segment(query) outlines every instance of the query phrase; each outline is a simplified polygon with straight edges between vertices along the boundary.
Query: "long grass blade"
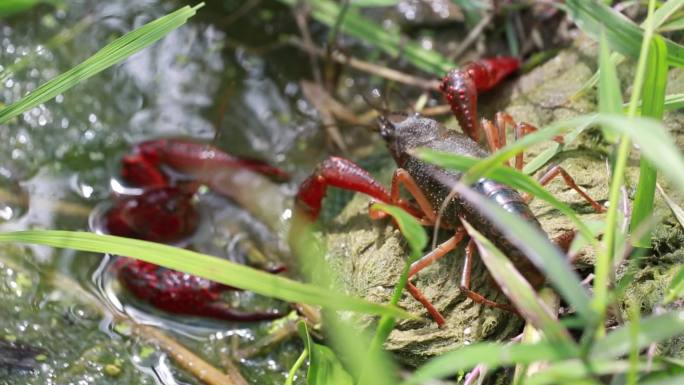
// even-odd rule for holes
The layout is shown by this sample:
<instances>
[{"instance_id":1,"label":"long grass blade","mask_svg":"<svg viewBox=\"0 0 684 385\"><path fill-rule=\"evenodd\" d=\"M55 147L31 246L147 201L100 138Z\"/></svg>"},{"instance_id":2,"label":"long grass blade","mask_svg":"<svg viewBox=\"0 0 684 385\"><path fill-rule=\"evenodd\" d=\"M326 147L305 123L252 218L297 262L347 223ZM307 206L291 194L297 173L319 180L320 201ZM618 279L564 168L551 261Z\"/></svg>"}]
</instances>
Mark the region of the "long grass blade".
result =
<instances>
[{"instance_id":1,"label":"long grass blade","mask_svg":"<svg viewBox=\"0 0 684 385\"><path fill-rule=\"evenodd\" d=\"M0 124L6 123L11 119L43 103L64 92L83 81L119 62L157 41L170 32L184 24L204 4L202 3L194 7L186 6L155 20L115 40L83 62L45 83L18 101L0 110Z\"/></svg>"},{"instance_id":2,"label":"long grass blade","mask_svg":"<svg viewBox=\"0 0 684 385\"><path fill-rule=\"evenodd\" d=\"M639 328L636 338L636 344L638 349L642 349L653 343L657 343L684 334L684 311L674 311L660 315L652 316L641 319ZM628 354L632 346L634 338L628 324L610 333L604 338L595 343L590 352L590 359L607 359L619 357Z\"/></svg>"},{"instance_id":3,"label":"long grass blade","mask_svg":"<svg viewBox=\"0 0 684 385\"><path fill-rule=\"evenodd\" d=\"M492 277L527 322L539 330L543 331L546 338L551 341L559 341L565 344L572 344L572 340L568 331L560 324L555 316L522 275L505 255L484 236L471 226L468 222L464 221L463 223L469 234L476 242L480 256Z\"/></svg>"},{"instance_id":4,"label":"long grass blade","mask_svg":"<svg viewBox=\"0 0 684 385\"><path fill-rule=\"evenodd\" d=\"M594 317L589 305L589 297L587 293L582 287L579 278L572 268L563 254L557 247L551 243L541 229L523 219L513 215L491 201L458 182L452 186L459 196L474 206L479 212L499 229L503 235L527 257L545 276L553 287L561 294L563 298L575 308L579 317L589 323Z\"/></svg>"},{"instance_id":5,"label":"long grass blade","mask_svg":"<svg viewBox=\"0 0 684 385\"><path fill-rule=\"evenodd\" d=\"M663 118L668 71L668 65L666 60L667 48L661 37L655 35L649 50L647 62L646 77L642 93L643 95L641 110L641 115L659 120ZM648 160L642 159L640 163L640 172L630 225L630 229L634 231L652 215L656 185L656 170ZM651 232L646 232L643 236L633 241L635 246L647 248L651 246Z\"/></svg>"},{"instance_id":6,"label":"long grass blade","mask_svg":"<svg viewBox=\"0 0 684 385\"><path fill-rule=\"evenodd\" d=\"M592 361L590 369L586 364L580 360L575 359L554 364L550 366L545 370L532 376L525 381L525 385L551 385L564 384L601 385L605 383L596 380L591 376L618 374L624 373L629 369L630 365L629 361L619 360L608 360ZM660 369L664 366L658 364L649 366L647 362L638 362L635 368L639 371L646 371L650 369Z\"/></svg>"},{"instance_id":7,"label":"long grass blade","mask_svg":"<svg viewBox=\"0 0 684 385\"><path fill-rule=\"evenodd\" d=\"M325 385L329 384L350 385L354 384L352 377L345 369L334 352L329 347L313 342L308 330L305 322L298 323L298 330L309 356L309 366L307 374L307 385Z\"/></svg>"},{"instance_id":8,"label":"long grass blade","mask_svg":"<svg viewBox=\"0 0 684 385\"><path fill-rule=\"evenodd\" d=\"M446 353L432 359L418 369L400 385L414 385L427 383L431 380L450 376L460 371L468 370L479 364L485 365L491 370L504 366L515 364L526 364L543 360L552 362L575 357L579 354L571 345L561 345L547 341L529 345L521 344L506 345L494 343L481 343L464 347L454 351Z\"/></svg>"},{"instance_id":9,"label":"long grass blade","mask_svg":"<svg viewBox=\"0 0 684 385\"><path fill-rule=\"evenodd\" d=\"M593 0L567 0L565 4L572 18L582 30L596 39L600 38L601 30L605 30L607 38L612 49L632 58L638 58L640 54L640 49L643 38L644 32L639 26L613 9ZM679 67L684 66L684 47L670 40L665 39L668 50L667 60L670 65Z\"/></svg>"},{"instance_id":10,"label":"long grass blade","mask_svg":"<svg viewBox=\"0 0 684 385\"><path fill-rule=\"evenodd\" d=\"M622 98L619 79L618 80L616 65L610 58L610 54L606 37L604 30L601 34L599 54L599 67L598 104L599 112L611 114L620 114L623 112L622 107ZM609 142L614 143L618 141L618 137L613 133L604 129L604 136Z\"/></svg>"},{"instance_id":11,"label":"long grass blade","mask_svg":"<svg viewBox=\"0 0 684 385\"><path fill-rule=\"evenodd\" d=\"M314 304L340 310L344 309L377 314L385 314L397 317L407 317L408 313L397 308L374 304L317 286L298 282L216 257L157 243L114 236L80 232L43 230L0 233L0 242L9 242L39 244L54 247L101 253L110 253L135 258L172 269L182 271L234 287L255 292L262 295L287 301Z\"/></svg>"},{"instance_id":12,"label":"long grass blade","mask_svg":"<svg viewBox=\"0 0 684 385\"><path fill-rule=\"evenodd\" d=\"M340 30L363 41L374 45L389 55L395 57L401 56L418 68L430 73L441 76L455 65L437 51L424 49L418 44L397 33L390 33L377 24L363 16L353 9L348 9L344 19L340 25ZM331 0L317 0L306 3L310 6L312 16L318 21L332 28L338 20L338 15L341 11L341 6ZM290 6L298 4L296 0L278 0Z\"/></svg>"},{"instance_id":13,"label":"long grass blade","mask_svg":"<svg viewBox=\"0 0 684 385\"><path fill-rule=\"evenodd\" d=\"M382 203L376 203L371 206L372 210L382 211L392 216L410 246L411 252L409 259L405 263L404 268L396 285L390 301L390 306L396 306L401 298L404 289L408 281L408 276L411 264L420 258L422 251L425 247L428 240L426 232L419 222L412 216L400 208ZM391 316L385 315L380 320L374 336L368 351L368 355L378 355L395 324L395 318ZM367 365L363 370L359 382L360 385L369 384L374 384L368 377L368 373L375 369ZM375 360L369 359L368 362L372 362Z\"/></svg>"},{"instance_id":14,"label":"long grass blade","mask_svg":"<svg viewBox=\"0 0 684 385\"><path fill-rule=\"evenodd\" d=\"M532 195L545 201L570 218L581 233L589 243L595 243L593 233L569 206L563 203L550 193L533 178L513 168L498 165L488 171L483 175L486 177ZM439 166L448 169L460 171L467 171L477 163L478 159L458 155L429 149L421 149L416 152L417 157L425 161Z\"/></svg>"}]
</instances>

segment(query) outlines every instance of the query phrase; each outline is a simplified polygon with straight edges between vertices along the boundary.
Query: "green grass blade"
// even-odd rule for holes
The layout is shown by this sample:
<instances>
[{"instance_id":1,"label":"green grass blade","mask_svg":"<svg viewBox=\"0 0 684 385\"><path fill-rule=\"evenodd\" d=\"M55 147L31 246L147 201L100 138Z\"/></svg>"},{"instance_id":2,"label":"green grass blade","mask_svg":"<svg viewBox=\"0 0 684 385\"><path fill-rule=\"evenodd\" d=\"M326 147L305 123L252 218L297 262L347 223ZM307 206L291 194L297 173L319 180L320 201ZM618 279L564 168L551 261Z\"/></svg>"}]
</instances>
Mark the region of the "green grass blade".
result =
<instances>
[{"instance_id":1,"label":"green grass blade","mask_svg":"<svg viewBox=\"0 0 684 385\"><path fill-rule=\"evenodd\" d=\"M182 271L228 285L286 301L314 304L341 310L349 310L402 317L409 316L406 312L398 308L374 304L317 286L294 281L289 279L215 257L162 244L108 235L101 235L85 232L37 230L0 233L0 242L10 242L38 244L54 247L101 253L109 253L135 258L172 269Z\"/></svg>"},{"instance_id":2,"label":"green grass blade","mask_svg":"<svg viewBox=\"0 0 684 385\"><path fill-rule=\"evenodd\" d=\"M670 94L665 97L665 104L664 106L666 111L673 110L684 108L684 94Z\"/></svg>"},{"instance_id":3,"label":"green grass blade","mask_svg":"<svg viewBox=\"0 0 684 385\"><path fill-rule=\"evenodd\" d=\"M572 345L572 340L568 331L560 324L555 316L522 275L513 265L507 257L490 241L471 226L468 222L464 221L463 224L466 228L468 233L477 244L480 256L492 277L527 322L542 332L548 340Z\"/></svg>"},{"instance_id":4,"label":"green grass blade","mask_svg":"<svg viewBox=\"0 0 684 385\"><path fill-rule=\"evenodd\" d=\"M567 0L565 4L569 11L570 15L580 28L595 39L599 39L602 29L604 29L611 48L624 55L638 59L644 32L639 26L613 9L593 0ZM684 47L669 40L665 40L668 50L667 60L670 65L679 67L684 66Z\"/></svg>"},{"instance_id":5,"label":"green grass blade","mask_svg":"<svg viewBox=\"0 0 684 385\"><path fill-rule=\"evenodd\" d=\"M541 271L551 284L563 297L566 301L574 307L578 314L585 322L591 321L594 317L589 305L589 296L581 285L580 280L561 251L549 241L545 234L539 228L525 220L508 212L493 202L473 191L461 183L456 183L453 187L461 197L471 204L486 218L493 223L510 242L515 246Z\"/></svg>"},{"instance_id":6,"label":"green grass blade","mask_svg":"<svg viewBox=\"0 0 684 385\"><path fill-rule=\"evenodd\" d=\"M632 335L633 332L628 324L606 335L606 337L596 342L590 351L590 356L591 360L608 359L624 356L633 348L633 340L636 339L636 344L639 349L643 349L653 343L657 343L684 334L684 311L675 311L662 314L641 319L639 329L635 339Z\"/></svg>"},{"instance_id":7,"label":"green grass blade","mask_svg":"<svg viewBox=\"0 0 684 385\"><path fill-rule=\"evenodd\" d=\"M580 125L575 128L563 136L562 144L555 141L551 142L548 148L539 153L537 156L527 161L523 168L523 173L530 175L538 170L550 161L553 157L561 152L565 148L574 142L579 136L589 126L585 125Z\"/></svg>"},{"instance_id":8,"label":"green grass blade","mask_svg":"<svg viewBox=\"0 0 684 385\"><path fill-rule=\"evenodd\" d=\"M602 31L600 40L599 61L599 76L598 93L599 97L598 104L599 112L603 113L616 114L622 113L622 96L615 63L610 58L610 54L606 37L605 31ZM618 142L618 137L609 131L604 130L604 136L609 142L614 143Z\"/></svg>"},{"instance_id":9,"label":"green grass blade","mask_svg":"<svg viewBox=\"0 0 684 385\"><path fill-rule=\"evenodd\" d=\"M400 385L414 385L427 383L431 380L451 376L460 371L468 370L479 364L486 365L489 369L493 370L499 367L515 364L526 364L542 360L551 362L576 357L578 353L573 346L547 342L542 342L535 344L516 344L506 345L494 343L481 343L463 347L457 350L443 354L429 361L418 369Z\"/></svg>"},{"instance_id":10,"label":"green grass blade","mask_svg":"<svg viewBox=\"0 0 684 385\"><path fill-rule=\"evenodd\" d=\"M659 120L663 118L668 71L668 65L666 60L667 48L661 37L655 35L650 47L647 60L646 78L644 82L641 111L641 115ZM657 177L656 170L648 160L642 159L640 163L640 172L636 195L633 207L630 229L633 232L652 215ZM647 232L640 238L633 241L635 246L647 248L651 246L651 233Z\"/></svg>"},{"instance_id":11,"label":"green grass blade","mask_svg":"<svg viewBox=\"0 0 684 385\"><path fill-rule=\"evenodd\" d=\"M658 32L667 32L678 31L684 29L684 17L681 16L668 22L662 26L658 29Z\"/></svg>"},{"instance_id":12,"label":"green grass blade","mask_svg":"<svg viewBox=\"0 0 684 385\"><path fill-rule=\"evenodd\" d=\"M511 158L536 144L551 140L555 137L568 131L579 128L583 129L591 125L596 123L597 115L584 115L564 121L555 122L541 130L527 135L520 139L509 144L476 164L464 174L463 181L466 184L472 184L492 169L503 163Z\"/></svg>"},{"instance_id":13,"label":"green grass blade","mask_svg":"<svg viewBox=\"0 0 684 385\"><path fill-rule=\"evenodd\" d=\"M345 369L334 352L329 347L313 342L307 328L306 323L302 321L298 323L298 330L309 356L309 366L307 374L307 385L326 385L330 384L349 385L353 385L354 382L351 376Z\"/></svg>"},{"instance_id":14,"label":"green grass blade","mask_svg":"<svg viewBox=\"0 0 684 385\"><path fill-rule=\"evenodd\" d=\"M653 28L656 30L660 29L672 16L684 6L684 0L670 0L663 4L654 12L653 17Z\"/></svg>"},{"instance_id":15,"label":"green grass blade","mask_svg":"<svg viewBox=\"0 0 684 385\"><path fill-rule=\"evenodd\" d=\"M591 361L591 372L586 364L580 360L574 359L554 364L539 373L538 373L525 380L525 385L546 385L569 384L590 384L601 385L605 383L593 379L593 376L624 373L629 369L630 363L622 360L609 360ZM638 362L636 368L640 371L644 371L648 370L649 364L645 362ZM653 364L649 368L656 369L660 369L663 365Z\"/></svg>"},{"instance_id":16,"label":"green grass blade","mask_svg":"<svg viewBox=\"0 0 684 385\"><path fill-rule=\"evenodd\" d=\"M594 237L592 232L579 218L572 208L558 200L554 195L550 193L533 178L513 168L498 165L488 171L483 175L486 177L509 186L517 190L529 193L540 199L544 200L571 219L577 228L589 243L595 243ZM450 153L437 151L429 149L419 149L416 154L418 158L425 161L439 166L448 169L460 171L467 171L477 163L479 159L467 157Z\"/></svg>"},{"instance_id":17,"label":"green grass blade","mask_svg":"<svg viewBox=\"0 0 684 385\"><path fill-rule=\"evenodd\" d=\"M0 125L38 105L47 101L107 68L121 61L157 41L170 32L184 24L204 3L201 3L195 7L185 6L176 11L155 20L111 42L85 61L45 83L18 101L0 110Z\"/></svg>"},{"instance_id":18,"label":"green grass blade","mask_svg":"<svg viewBox=\"0 0 684 385\"><path fill-rule=\"evenodd\" d=\"M412 263L420 258L422 251L425 247L428 241L427 235L424 229L416 219L405 211L398 207L382 203L375 203L371 206L371 210L375 210L382 211L392 216L409 244L411 250L411 254L404 267L396 286L390 301L390 305L396 306L401 298L404 289L408 281L408 274ZM375 334L368 350L368 355L378 355L395 324L395 317L385 315L380 320ZM376 369L367 365L362 371L359 384L374 384L367 376L369 372ZM375 360L369 359L368 362L372 362Z\"/></svg>"},{"instance_id":19,"label":"green grass blade","mask_svg":"<svg viewBox=\"0 0 684 385\"><path fill-rule=\"evenodd\" d=\"M629 135L634 142L639 145L642 155L646 157L658 170L663 175L669 179L680 191L684 192L684 178L681 178L681 170L684 170L684 158L675 144L676 142L669 134L664 126L661 122L648 118L628 118L623 116L609 115L596 115L596 122L617 132Z\"/></svg>"},{"instance_id":20,"label":"green grass blade","mask_svg":"<svg viewBox=\"0 0 684 385\"><path fill-rule=\"evenodd\" d=\"M672 375L642 381L639 385L679 385L684 384L684 374L676 374Z\"/></svg>"},{"instance_id":21,"label":"green grass blade","mask_svg":"<svg viewBox=\"0 0 684 385\"><path fill-rule=\"evenodd\" d=\"M371 210L377 210L382 211L392 216L396 222L402 234L406 239L411 250L411 255L408 262L412 263L419 258L428 241L427 233L418 220L399 207L378 202L371 205Z\"/></svg>"},{"instance_id":22,"label":"green grass blade","mask_svg":"<svg viewBox=\"0 0 684 385\"><path fill-rule=\"evenodd\" d=\"M604 332L604 322L609 299L609 289L612 285L613 262L617 255L617 242L621 234L618 219L619 214L618 209L620 196L630 151L632 147L632 139L630 135L621 132L619 143L615 155L609 192L609 201L610 205L606 214L606 224L603 239L603 248L598 252L594 268L595 273L594 284L594 296L592 305L600 318L597 328L597 335L602 336ZM636 116L638 105L644 84L648 52L653 36L653 28L652 17L655 7L655 0L649 0L648 14L637 66L634 77L627 114L631 121Z\"/></svg>"},{"instance_id":23,"label":"green grass blade","mask_svg":"<svg viewBox=\"0 0 684 385\"><path fill-rule=\"evenodd\" d=\"M605 114L591 114L576 117L568 120L556 122L536 132L530 134L515 142L509 144L495 153L475 164L464 176L465 180L472 183L515 155L536 144L551 140L554 137L581 126L599 125L616 132L629 135L634 142L639 145L643 155L650 160L653 165L684 193L684 180L681 176L679 170L684 170L684 158L675 145L676 141L669 134L661 122L648 118L628 118L624 116Z\"/></svg>"},{"instance_id":24,"label":"green grass blade","mask_svg":"<svg viewBox=\"0 0 684 385\"><path fill-rule=\"evenodd\" d=\"M445 72L454 67L452 62L436 51L424 49L418 44L397 33L390 33L369 19L364 17L355 10L349 8L340 26L340 30L363 41L374 45L393 57L402 56L419 69L441 77ZM311 9L312 16L318 21L331 27L335 25L338 19L338 15L341 11L341 6L330 0L317 0L307 2ZM297 5L297 0L278 0L286 5L293 6Z\"/></svg>"}]
</instances>

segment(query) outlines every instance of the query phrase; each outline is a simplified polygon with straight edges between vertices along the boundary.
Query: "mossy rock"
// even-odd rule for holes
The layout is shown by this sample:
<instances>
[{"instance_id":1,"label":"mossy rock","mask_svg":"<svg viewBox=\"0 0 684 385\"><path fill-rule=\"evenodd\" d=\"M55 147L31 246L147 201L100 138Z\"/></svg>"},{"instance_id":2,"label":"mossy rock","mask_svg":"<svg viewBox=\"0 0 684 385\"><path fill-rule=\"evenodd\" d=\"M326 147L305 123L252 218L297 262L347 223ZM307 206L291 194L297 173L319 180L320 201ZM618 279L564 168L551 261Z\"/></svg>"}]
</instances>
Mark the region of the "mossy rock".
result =
<instances>
[{"instance_id":1,"label":"mossy rock","mask_svg":"<svg viewBox=\"0 0 684 385\"><path fill-rule=\"evenodd\" d=\"M505 340L519 333L523 324L520 318L507 312L482 306L464 297L458 289L463 261L463 247L419 273L415 284L446 318L446 327L438 328L420 304L406 293L399 304L413 314L421 315L423 319L400 321L385 345L404 365L417 366L430 358L480 340ZM367 216L368 198L357 194L338 216L323 221L327 239L328 260L338 274L341 286L349 293L377 303L388 303L408 253L407 245L398 230L388 221L371 221ZM596 110L596 96L593 90L578 97L574 95L596 70L597 44L581 37L575 44L541 66L480 99L481 115L490 117L498 110L504 110L517 120L529 122L539 127ZM561 164L590 195L603 204L607 199L610 178L605 158L606 146L595 133L587 132L552 160ZM646 259L641 272L628 290L630 301L638 301L647 313L659 299L682 259L672 257L652 264L654 258ZM562 201L573 207L583 221L599 221L604 219L603 214L598 214L575 192L566 186L560 178L547 185L547 189ZM551 238L574 229L572 222L544 202L535 199L530 205ZM682 232L659 197L655 214L670 216L655 232L654 241L655 248L677 234L675 244L667 247L670 253L681 253ZM508 301L495 287L481 263L477 260L472 275L473 289L495 302ZM669 113L666 122L676 135L678 142L682 141L682 114ZM635 186L638 179L638 158L632 158L628 166L626 186ZM591 250L585 250L578 258L578 264L589 268L595 259ZM672 74L671 90L684 88L679 72ZM358 322L365 327L375 325L376 318L362 315ZM531 149L527 154L529 160L549 145L545 144ZM391 168L383 171L385 182L389 180ZM623 309L630 306L627 300L618 306ZM634 190L629 188L628 196L633 199ZM680 194L672 194L677 201L681 201ZM453 120L446 126L455 127Z\"/></svg>"}]
</instances>

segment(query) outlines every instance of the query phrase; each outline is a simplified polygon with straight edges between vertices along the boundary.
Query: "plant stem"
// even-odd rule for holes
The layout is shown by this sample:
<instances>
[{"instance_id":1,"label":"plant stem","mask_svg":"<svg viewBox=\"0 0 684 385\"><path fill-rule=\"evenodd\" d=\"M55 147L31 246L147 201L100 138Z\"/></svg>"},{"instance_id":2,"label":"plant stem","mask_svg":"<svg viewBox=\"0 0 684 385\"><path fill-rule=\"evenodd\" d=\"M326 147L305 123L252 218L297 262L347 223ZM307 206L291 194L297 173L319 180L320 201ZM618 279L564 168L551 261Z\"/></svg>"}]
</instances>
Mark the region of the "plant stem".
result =
<instances>
[{"instance_id":1,"label":"plant stem","mask_svg":"<svg viewBox=\"0 0 684 385\"><path fill-rule=\"evenodd\" d=\"M618 201L620 196L620 190L624 180L624 175L631 148L631 141L628 135L622 135L619 146L609 193L610 204L606 219L606 230L604 236L604 246L596 261L594 288L595 295L594 302L594 307L599 315L597 334L601 336L605 334L605 330L603 326L608 299L608 291L610 286L613 258L615 251L617 232ZM653 33L653 26L652 17L655 7L655 0L649 0L648 17L645 23L644 37L642 43L627 114L630 118L636 116L644 80L648 52Z\"/></svg>"},{"instance_id":2,"label":"plant stem","mask_svg":"<svg viewBox=\"0 0 684 385\"><path fill-rule=\"evenodd\" d=\"M291 368L288 375L285 385L292 385L294 380L294 377L296 373L304 363L308 356L308 352L305 348L297 360Z\"/></svg>"}]
</instances>

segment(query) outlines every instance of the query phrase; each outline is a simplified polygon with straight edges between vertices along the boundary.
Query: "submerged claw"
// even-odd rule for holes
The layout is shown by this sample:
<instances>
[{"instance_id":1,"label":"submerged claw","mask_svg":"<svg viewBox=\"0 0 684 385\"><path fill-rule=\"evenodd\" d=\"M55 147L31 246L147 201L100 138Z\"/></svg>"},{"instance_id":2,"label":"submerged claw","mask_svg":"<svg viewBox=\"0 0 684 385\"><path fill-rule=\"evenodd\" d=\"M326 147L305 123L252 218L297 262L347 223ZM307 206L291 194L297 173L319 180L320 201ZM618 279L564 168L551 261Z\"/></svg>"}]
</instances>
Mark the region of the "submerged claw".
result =
<instances>
[{"instance_id":1,"label":"submerged claw","mask_svg":"<svg viewBox=\"0 0 684 385\"><path fill-rule=\"evenodd\" d=\"M106 212L103 224L106 228L100 230L114 235L165 243L178 241L187 237L194 232L197 227L199 217L195 206L192 201L193 193L174 187L160 187L145 190L141 195L119 196L111 209Z\"/></svg>"},{"instance_id":2,"label":"submerged claw","mask_svg":"<svg viewBox=\"0 0 684 385\"><path fill-rule=\"evenodd\" d=\"M123 161L122 175L125 180L137 186L145 186L150 187L168 184L168 179L162 171L162 167L168 167L176 171L198 179L220 172L223 168L234 169L245 169L280 180L289 180L290 175L282 170L263 161L255 159L239 157L228 154L211 145L186 139L174 138L176 139L158 139L146 141L138 144L134 147L132 154L124 156Z\"/></svg>"},{"instance_id":3,"label":"submerged claw","mask_svg":"<svg viewBox=\"0 0 684 385\"><path fill-rule=\"evenodd\" d=\"M274 311L246 311L232 308L227 304L221 301L221 293L227 290L234 290L234 288L182 272L164 268L146 262L125 258L116 266L119 279L124 285L135 297L152 305L157 308L171 313L216 318L230 321L243 322L251 322L277 319L287 314Z\"/></svg>"}]
</instances>

